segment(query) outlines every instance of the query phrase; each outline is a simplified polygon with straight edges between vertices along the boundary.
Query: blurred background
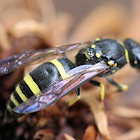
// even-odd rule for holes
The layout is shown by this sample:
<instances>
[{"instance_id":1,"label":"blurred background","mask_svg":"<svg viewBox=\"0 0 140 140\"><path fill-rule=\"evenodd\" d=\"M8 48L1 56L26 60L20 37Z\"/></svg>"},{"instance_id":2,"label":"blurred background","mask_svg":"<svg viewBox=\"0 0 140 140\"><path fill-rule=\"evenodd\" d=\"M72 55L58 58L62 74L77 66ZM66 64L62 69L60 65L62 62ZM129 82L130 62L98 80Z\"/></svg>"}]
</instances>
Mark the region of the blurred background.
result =
<instances>
[{"instance_id":1,"label":"blurred background","mask_svg":"<svg viewBox=\"0 0 140 140\"><path fill-rule=\"evenodd\" d=\"M19 82L28 71L28 68L24 67L4 76L0 77L0 140L61 140L103 140L101 139L110 140L139 140L140 138L140 89L139 85L140 81L140 76L137 70L133 69L128 63L126 66L110 77L119 83L128 85L129 87L128 91L122 92L115 92L117 89L113 86L109 84L105 78L94 78L105 85L106 97L105 95L104 106L99 100L99 95L101 88L87 84L82 87L81 100L76 103L71 107L62 112L64 106L68 100L75 98L75 94L67 95L52 106L40 111L36 113L29 114L10 123L6 123L4 120L4 112L11 93L14 89L15 85ZM84 42L93 39L97 37L110 38L123 41L126 38L131 38L140 43L140 0L124 0L118 1L106 0L64 0L66 1L60 0L55 1L47 0L12 0L8 1L4 0L0 0L1 3L0 8L0 60L1 60L15 54L35 50L53 47L66 44Z\"/></svg>"}]
</instances>

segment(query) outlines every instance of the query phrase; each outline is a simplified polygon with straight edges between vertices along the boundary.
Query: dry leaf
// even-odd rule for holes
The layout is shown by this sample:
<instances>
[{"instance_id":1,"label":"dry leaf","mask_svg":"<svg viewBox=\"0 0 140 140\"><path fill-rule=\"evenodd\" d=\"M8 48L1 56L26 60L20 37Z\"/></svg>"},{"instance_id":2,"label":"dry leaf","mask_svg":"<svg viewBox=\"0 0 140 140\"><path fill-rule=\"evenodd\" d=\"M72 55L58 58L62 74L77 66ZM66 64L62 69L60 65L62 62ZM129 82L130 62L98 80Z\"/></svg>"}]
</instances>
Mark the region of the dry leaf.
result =
<instances>
[{"instance_id":1,"label":"dry leaf","mask_svg":"<svg viewBox=\"0 0 140 140\"><path fill-rule=\"evenodd\" d=\"M104 111L104 107L102 103L96 99L94 98L87 97L86 99L85 99L90 107L93 114L95 118L95 121L97 125L97 127L100 133L105 140L109 140L111 139L110 134L108 127L108 122L107 117Z\"/></svg>"},{"instance_id":2,"label":"dry leaf","mask_svg":"<svg viewBox=\"0 0 140 140\"><path fill-rule=\"evenodd\" d=\"M64 136L65 140L75 140L75 139L67 134L64 134Z\"/></svg>"},{"instance_id":3,"label":"dry leaf","mask_svg":"<svg viewBox=\"0 0 140 140\"><path fill-rule=\"evenodd\" d=\"M97 134L97 128L96 130L95 126L91 125L90 124L87 128L83 137L83 140L96 140Z\"/></svg>"}]
</instances>

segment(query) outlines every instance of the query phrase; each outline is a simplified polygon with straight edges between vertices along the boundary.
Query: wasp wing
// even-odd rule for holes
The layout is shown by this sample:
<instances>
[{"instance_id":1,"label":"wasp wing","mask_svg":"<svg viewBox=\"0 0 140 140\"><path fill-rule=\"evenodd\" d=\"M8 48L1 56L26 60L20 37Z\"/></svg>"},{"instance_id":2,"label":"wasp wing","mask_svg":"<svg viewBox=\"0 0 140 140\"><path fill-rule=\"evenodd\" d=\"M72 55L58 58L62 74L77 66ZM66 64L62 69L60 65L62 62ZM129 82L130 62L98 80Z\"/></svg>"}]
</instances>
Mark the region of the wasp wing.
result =
<instances>
[{"instance_id":1,"label":"wasp wing","mask_svg":"<svg viewBox=\"0 0 140 140\"><path fill-rule=\"evenodd\" d=\"M14 55L5 59L1 61L0 62L0 76L6 74L15 70L21 67L22 66L24 66L33 62L37 63L36 64L45 59L46 60L48 58L52 59L61 56L66 52L80 48L86 47L91 43L95 41L93 40L91 41L89 41L81 43L74 44L68 45L57 47L41 50L34 51L30 52L23 53Z\"/></svg>"},{"instance_id":2,"label":"wasp wing","mask_svg":"<svg viewBox=\"0 0 140 140\"><path fill-rule=\"evenodd\" d=\"M95 65L84 65L76 67L71 70L67 73L70 76L64 80L61 79L61 78L57 81L53 83L46 89L36 96L34 96L29 99L13 109L16 113L29 113L38 111L44 108L53 104L59 99L66 95L75 90L98 75L109 70L109 66L106 64L101 62Z\"/></svg>"}]
</instances>

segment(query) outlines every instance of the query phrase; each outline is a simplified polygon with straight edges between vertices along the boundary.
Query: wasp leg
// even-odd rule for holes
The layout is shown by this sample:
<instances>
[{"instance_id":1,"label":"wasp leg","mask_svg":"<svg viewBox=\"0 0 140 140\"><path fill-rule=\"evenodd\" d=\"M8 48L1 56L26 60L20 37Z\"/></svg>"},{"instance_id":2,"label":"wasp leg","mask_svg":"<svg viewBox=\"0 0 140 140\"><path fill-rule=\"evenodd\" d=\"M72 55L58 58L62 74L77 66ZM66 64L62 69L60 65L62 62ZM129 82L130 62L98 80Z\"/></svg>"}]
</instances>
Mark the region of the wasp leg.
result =
<instances>
[{"instance_id":1,"label":"wasp leg","mask_svg":"<svg viewBox=\"0 0 140 140\"><path fill-rule=\"evenodd\" d=\"M80 89L79 87L76 91L76 98L71 100L67 102L67 107L70 107L71 106L80 99Z\"/></svg>"},{"instance_id":2,"label":"wasp leg","mask_svg":"<svg viewBox=\"0 0 140 140\"><path fill-rule=\"evenodd\" d=\"M128 87L127 85L123 85L122 83L122 85L117 83L110 77L106 77L109 82L113 85L119 88L118 89L117 91L125 91L129 88Z\"/></svg>"},{"instance_id":3,"label":"wasp leg","mask_svg":"<svg viewBox=\"0 0 140 140\"><path fill-rule=\"evenodd\" d=\"M90 81L89 82L93 85L101 87L100 98L101 101L103 101L105 97L105 89L103 84L99 82L92 80Z\"/></svg>"}]
</instances>

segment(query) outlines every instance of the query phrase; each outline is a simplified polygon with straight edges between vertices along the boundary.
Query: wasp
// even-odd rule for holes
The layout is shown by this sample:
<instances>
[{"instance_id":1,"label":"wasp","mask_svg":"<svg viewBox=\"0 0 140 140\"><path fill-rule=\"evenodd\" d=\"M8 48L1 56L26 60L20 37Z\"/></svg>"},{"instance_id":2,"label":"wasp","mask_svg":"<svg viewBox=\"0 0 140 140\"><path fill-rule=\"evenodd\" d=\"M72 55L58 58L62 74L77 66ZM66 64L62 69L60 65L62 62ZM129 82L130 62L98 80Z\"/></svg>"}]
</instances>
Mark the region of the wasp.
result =
<instances>
[{"instance_id":1,"label":"wasp","mask_svg":"<svg viewBox=\"0 0 140 140\"><path fill-rule=\"evenodd\" d=\"M14 55L1 61L0 62L0 75L3 75L13 71L23 66L36 63L37 64L42 63L37 67L27 74L20 83L16 85L15 89L12 93L5 112L5 120L8 122L27 113L30 113L38 111L54 104L59 99L75 90L76 92L76 98L68 102L68 107L75 103L76 101L80 99L80 87L87 82L89 82L94 85L101 87L100 98L103 101L105 94L104 85L97 81L91 80L97 76L106 77L109 82L113 85L119 88L120 91L123 91L127 89L127 85L121 85L117 83L111 78L109 76L113 74L124 66L128 63L135 68L140 68L140 45L132 39L127 39L122 42L116 40L110 39L97 38L90 41L74 44L67 45L54 48L47 49L35 51Z\"/></svg>"}]
</instances>

